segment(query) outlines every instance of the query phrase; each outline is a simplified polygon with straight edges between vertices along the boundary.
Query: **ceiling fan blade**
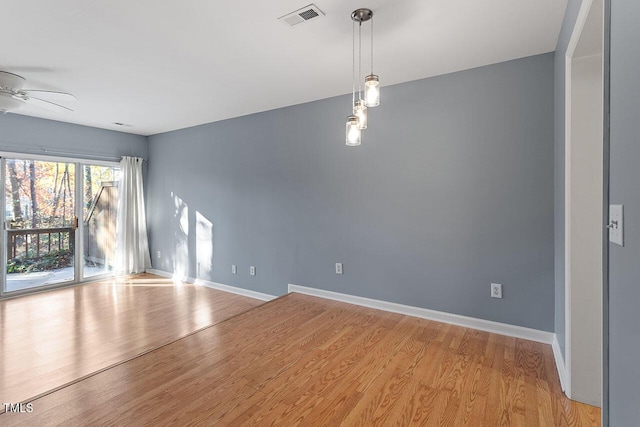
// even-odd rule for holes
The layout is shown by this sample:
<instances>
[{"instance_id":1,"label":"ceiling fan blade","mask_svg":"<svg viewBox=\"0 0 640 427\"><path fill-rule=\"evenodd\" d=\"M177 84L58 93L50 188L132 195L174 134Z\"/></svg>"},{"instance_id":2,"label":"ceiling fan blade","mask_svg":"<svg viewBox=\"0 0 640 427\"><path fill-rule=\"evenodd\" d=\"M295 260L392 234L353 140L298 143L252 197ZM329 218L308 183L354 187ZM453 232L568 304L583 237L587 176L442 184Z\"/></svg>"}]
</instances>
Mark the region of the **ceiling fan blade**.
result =
<instances>
[{"instance_id":1,"label":"ceiling fan blade","mask_svg":"<svg viewBox=\"0 0 640 427\"><path fill-rule=\"evenodd\" d=\"M68 93L56 91L42 90L36 90L26 89L24 90L20 90L21 93L24 93L30 96L35 95L42 97L58 100L65 101L74 101L78 99L73 95Z\"/></svg>"},{"instance_id":2,"label":"ceiling fan blade","mask_svg":"<svg viewBox=\"0 0 640 427\"><path fill-rule=\"evenodd\" d=\"M72 112L73 110L69 108L49 101L34 97L30 97L26 99L27 103L58 112Z\"/></svg>"}]
</instances>

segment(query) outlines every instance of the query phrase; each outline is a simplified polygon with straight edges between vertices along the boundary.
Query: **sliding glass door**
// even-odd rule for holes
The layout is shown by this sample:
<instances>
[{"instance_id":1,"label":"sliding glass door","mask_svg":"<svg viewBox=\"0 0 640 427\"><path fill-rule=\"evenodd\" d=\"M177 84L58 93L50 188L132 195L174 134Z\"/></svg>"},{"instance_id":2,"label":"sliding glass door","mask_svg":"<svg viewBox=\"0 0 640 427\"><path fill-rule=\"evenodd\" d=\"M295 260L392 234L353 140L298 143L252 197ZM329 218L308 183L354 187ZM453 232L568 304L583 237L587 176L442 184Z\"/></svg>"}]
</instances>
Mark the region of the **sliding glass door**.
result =
<instances>
[{"instance_id":1,"label":"sliding glass door","mask_svg":"<svg viewBox=\"0 0 640 427\"><path fill-rule=\"evenodd\" d=\"M5 190L1 198L5 208L2 218L2 280L1 293L5 295L22 293L79 282L86 279L100 277L112 274L115 255L115 242L119 169L116 163L105 163L71 162L55 159L10 157L1 158L1 177Z\"/></svg>"}]
</instances>

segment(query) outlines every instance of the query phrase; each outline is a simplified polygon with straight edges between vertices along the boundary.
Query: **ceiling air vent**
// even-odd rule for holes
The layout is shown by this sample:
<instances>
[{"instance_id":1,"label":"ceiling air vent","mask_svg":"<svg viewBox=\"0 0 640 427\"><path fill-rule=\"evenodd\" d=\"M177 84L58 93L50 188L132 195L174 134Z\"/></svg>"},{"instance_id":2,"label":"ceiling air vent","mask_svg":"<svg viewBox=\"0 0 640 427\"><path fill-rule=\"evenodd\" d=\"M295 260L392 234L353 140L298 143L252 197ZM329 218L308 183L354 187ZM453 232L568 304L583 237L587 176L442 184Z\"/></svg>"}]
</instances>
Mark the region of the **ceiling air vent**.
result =
<instances>
[{"instance_id":1,"label":"ceiling air vent","mask_svg":"<svg viewBox=\"0 0 640 427\"><path fill-rule=\"evenodd\" d=\"M290 26L294 26L296 25L315 18L320 17L325 15L315 4L311 4L300 9L285 15L277 19Z\"/></svg>"}]
</instances>

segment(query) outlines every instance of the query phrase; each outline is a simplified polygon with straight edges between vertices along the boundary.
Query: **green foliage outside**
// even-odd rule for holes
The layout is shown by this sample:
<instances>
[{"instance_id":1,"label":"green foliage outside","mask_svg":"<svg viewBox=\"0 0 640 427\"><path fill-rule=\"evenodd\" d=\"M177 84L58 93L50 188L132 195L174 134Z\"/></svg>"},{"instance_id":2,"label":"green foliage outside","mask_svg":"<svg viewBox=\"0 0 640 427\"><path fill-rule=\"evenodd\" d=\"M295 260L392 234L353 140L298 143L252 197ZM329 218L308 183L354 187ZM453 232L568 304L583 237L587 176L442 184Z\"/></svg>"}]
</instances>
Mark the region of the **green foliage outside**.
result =
<instances>
[{"instance_id":1,"label":"green foliage outside","mask_svg":"<svg viewBox=\"0 0 640 427\"><path fill-rule=\"evenodd\" d=\"M53 251L39 258L30 258L22 257L9 260L7 264L7 273L27 273L54 270L72 266L73 258L71 252L67 249L57 251Z\"/></svg>"}]
</instances>

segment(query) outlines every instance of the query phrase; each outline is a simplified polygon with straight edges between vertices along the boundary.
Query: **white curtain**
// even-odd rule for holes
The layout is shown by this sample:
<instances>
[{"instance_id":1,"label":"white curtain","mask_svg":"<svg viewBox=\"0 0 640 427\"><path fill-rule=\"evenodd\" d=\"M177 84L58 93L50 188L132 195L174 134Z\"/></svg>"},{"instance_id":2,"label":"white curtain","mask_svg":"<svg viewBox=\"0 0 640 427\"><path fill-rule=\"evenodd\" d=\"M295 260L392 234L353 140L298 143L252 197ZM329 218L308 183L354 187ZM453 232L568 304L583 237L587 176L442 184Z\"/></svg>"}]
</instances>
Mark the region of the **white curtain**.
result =
<instances>
[{"instance_id":1,"label":"white curtain","mask_svg":"<svg viewBox=\"0 0 640 427\"><path fill-rule=\"evenodd\" d=\"M143 159L132 157L123 157L121 161L121 178L118 191L118 207L116 231L116 254L115 265L116 273L121 274L140 273L151 267L151 263L148 244L142 175L142 167Z\"/></svg>"}]
</instances>

